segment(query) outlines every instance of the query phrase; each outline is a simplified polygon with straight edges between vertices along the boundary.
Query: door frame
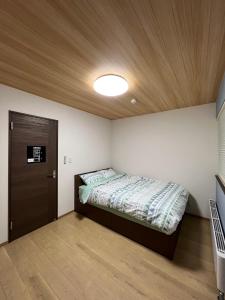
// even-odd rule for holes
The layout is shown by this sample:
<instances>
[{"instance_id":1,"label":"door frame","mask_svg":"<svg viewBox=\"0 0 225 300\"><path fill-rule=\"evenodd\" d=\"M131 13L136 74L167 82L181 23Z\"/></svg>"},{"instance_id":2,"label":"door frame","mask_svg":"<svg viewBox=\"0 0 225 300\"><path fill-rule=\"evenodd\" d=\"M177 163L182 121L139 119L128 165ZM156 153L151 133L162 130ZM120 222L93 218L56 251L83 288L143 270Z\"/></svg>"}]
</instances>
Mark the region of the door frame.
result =
<instances>
[{"instance_id":1,"label":"door frame","mask_svg":"<svg viewBox=\"0 0 225 300\"><path fill-rule=\"evenodd\" d=\"M56 160L56 175L57 173L56 180L56 203L55 218L57 221L58 217L58 120L53 119L39 116L37 115L33 115L25 113L9 110L8 119L8 242L11 242L11 232L10 228L11 224L10 225L11 219L11 168L12 148L12 133L11 126L12 116L14 113L33 117L56 121L56 128L57 132L56 137L56 146L57 144L56 155L57 159Z\"/></svg>"}]
</instances>

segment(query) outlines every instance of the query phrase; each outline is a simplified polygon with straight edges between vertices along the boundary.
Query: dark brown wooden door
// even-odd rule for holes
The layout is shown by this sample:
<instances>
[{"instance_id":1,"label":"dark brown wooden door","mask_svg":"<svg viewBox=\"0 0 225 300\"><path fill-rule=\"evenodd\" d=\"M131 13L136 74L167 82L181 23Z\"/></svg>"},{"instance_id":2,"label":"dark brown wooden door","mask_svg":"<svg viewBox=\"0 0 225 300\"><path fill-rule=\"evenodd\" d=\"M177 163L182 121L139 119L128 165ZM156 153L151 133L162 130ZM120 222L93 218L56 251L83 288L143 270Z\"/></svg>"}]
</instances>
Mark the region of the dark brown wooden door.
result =
<instances>
[{"instance_id":1,"label":"dark brown wooden door","mask_svg":"<svg viewBox=\"0 0 225 300\"><path fill-rule=\"evenodd\" d=\"M58 139L58 121L19 113L13 112L9 112L9 240L11 241L56 219L57 217L57 173Z\"/></svg>"}]
</instances>

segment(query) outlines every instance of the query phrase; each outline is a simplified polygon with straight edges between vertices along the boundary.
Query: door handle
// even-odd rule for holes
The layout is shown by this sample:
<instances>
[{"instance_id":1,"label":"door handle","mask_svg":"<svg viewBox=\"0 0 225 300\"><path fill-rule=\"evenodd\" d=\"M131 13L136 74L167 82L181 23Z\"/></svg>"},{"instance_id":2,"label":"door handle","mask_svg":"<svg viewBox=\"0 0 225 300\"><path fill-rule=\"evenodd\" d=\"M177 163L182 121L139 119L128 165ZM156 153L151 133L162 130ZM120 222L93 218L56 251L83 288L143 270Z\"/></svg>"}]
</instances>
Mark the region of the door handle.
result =
<instances>
[{"instance_id":1,"label":"door handle","mask_svg":"<svg viewBox=\"0 0 225 300\"><path fill-rule=\"evenodd\" d=\"M56 170L53 170L52 175L47 175L48 178L51 178L56 179Z\"/></svg>"}]
</instances>

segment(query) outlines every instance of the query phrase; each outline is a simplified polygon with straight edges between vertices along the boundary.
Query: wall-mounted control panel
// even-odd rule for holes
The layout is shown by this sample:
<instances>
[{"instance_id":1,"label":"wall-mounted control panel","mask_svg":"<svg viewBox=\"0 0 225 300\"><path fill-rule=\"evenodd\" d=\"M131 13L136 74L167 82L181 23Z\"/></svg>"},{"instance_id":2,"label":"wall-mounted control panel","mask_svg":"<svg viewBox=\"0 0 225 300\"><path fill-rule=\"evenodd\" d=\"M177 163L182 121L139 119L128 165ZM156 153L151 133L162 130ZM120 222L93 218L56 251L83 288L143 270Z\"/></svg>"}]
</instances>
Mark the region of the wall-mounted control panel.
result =
<instances>
[{"instance_id":1,"label":"wall-mounted control panel","mask_svg":"<svg viewBox=\"0 0 225 300\"><path fill-rule=\"evenodd\" d=\"M64 164L72 164L72 157L69 157L65 155L64 158Z\"/></svg>"},{"instance_id":2,"label":"wall-mounted control panel","mask_svg":"<svg viewBox=\"0 0 225 300\"><path fill-rule=\"evenodd\" d=\"M46 162L46 146L27 146L27 163L39 163Z\"/></svg>"}]
</instances>

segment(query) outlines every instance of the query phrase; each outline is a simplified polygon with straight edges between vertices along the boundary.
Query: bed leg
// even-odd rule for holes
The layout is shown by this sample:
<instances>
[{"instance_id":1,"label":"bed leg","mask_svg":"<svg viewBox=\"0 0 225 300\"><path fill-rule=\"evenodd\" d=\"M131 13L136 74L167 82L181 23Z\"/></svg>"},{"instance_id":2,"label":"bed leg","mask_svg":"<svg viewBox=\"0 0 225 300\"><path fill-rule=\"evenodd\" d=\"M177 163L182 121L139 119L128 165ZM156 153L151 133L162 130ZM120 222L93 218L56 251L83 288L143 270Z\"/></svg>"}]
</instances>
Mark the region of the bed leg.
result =
<instances>
[{"instance_id":1,"label":"bed leg","mask_svg":"<svg viewBox=\"0 0 225 300\"><path fill-rule=\"evenodd\" d=\"M224 300L224 293L220 291L219 290L218 300Z\"/></svg>"}]
</instances>

